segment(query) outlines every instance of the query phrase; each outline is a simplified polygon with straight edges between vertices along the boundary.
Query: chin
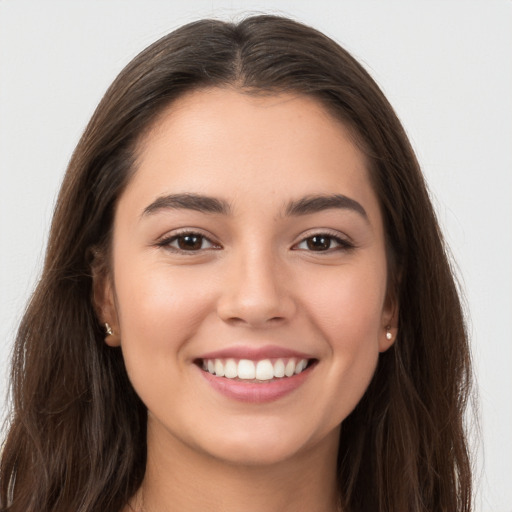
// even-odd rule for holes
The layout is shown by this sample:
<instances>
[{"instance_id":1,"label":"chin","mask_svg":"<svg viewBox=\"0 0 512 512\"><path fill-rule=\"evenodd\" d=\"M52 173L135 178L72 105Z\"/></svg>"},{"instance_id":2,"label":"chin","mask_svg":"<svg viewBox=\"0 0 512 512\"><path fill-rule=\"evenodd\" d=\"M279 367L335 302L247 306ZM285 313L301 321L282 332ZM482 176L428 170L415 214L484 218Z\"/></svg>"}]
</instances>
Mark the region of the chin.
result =
<instances>
[{"instance_id":1,"label":"chin","mask_svg":"<svg viewBox=\"0 0 512 512\"><path fill-rule=\"evenodd\" d=\"M208 446L203 446L203 449L216 459L233 465L250 467L259 466L268 466L280 464L294 459L324 443L329 443L331 450L337 450L337 444L339 437L339 429L335 429L332 435L322 436L320 441L310 432L295 430L289 426L271 429L258 425L263 428L241 429L228 430L224 435L213 436L209 439Z\"/></svg>"},{"instance_id":2,"label":"chin","mask_svg":"<svg viewBox=\"0 0 512 512\"><path fill-rule=\"evenodd\" d=\"M294 458L301 450L296 447L283 445L278 441L268 440L264 443L228 443L221 451L217 445L214 450L210 450L210 454L217 460L231 465L251 467L276 465L285 462Z\"/></svg>"}]
</instances>

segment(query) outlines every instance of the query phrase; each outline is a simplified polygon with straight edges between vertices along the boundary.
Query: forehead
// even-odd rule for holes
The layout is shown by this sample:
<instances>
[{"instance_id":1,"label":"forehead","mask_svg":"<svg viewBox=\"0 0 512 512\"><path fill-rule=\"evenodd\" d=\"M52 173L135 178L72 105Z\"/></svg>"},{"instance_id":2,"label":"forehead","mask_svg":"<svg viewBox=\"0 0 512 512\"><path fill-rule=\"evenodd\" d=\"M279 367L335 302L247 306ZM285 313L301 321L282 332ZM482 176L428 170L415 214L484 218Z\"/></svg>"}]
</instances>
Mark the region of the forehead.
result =
<instances>
[{"instance_id":1,"label":"forehead","mask_svg":"<svg viewBox=\"0 0 512 512\"><path fill-rule=\"evenodd\" d=\"M351 132L342 122L332 116L317 99L296 94L252 95L235 90L215 88L191 92L180 98L160 114L156 122L140 143L135 174L124 193L129 195L134 192L149 201L159 194L188 192L212 195L225 199L231 204L243 206L248 200L267 204L271 197L278 202L310 194L324 194L341 193L369 203L370 210L377 202L370 183L366 158L355 143Z\"/></svg>"},{"instance_id":2,"label":"forehead","mask_svg":"<svg viewBox=\"0 0 512 512\"><path fill-rule=\"evenodd\" d=\"M320 150L335 139L343 144L345 153L349 150L361 160L366 159L355 143L356 138L351 130L340 120L332 115L317 98L297 93L284 93L274 94L267 92L256 93L230 88L219 88L215 87L192 91L179 98L161 112L139 144L139 156L147 156L148 152L168 144L174 140L178 143L195 144L204 147L209 143L227 146L240 150L248 150L243 144L259 144L262 149L272 149L279 145L283 150L292 145L298 146L307 141L306 150L315 147Z\"/></svg>"}]
</instances>

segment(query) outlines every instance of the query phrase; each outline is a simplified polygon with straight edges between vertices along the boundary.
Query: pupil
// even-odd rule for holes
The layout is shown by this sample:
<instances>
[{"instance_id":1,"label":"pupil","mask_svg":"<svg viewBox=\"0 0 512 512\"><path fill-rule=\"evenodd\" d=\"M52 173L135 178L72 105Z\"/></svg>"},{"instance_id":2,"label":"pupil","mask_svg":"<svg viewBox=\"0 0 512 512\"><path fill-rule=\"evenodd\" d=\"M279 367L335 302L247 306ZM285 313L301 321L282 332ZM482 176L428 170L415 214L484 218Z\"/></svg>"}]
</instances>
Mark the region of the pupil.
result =
<instances>
[{"instance_id":1,"label":"pupil","mask_svg":"<svg viewBox=\"0 0 512 512\"><path fill-rule=\"evenodd\" d=\"M201 248L202 242L202 237L197 235L183 235L178 240L178 244L180 249L187 250L196 250Z\"/></svg>"},{"instance_id":2,"label":"pupil","mask_svg":"<svg viewBox=\"0 0 512 512\"><path fill-rule=\"evenodd\" d=\"M326 250L330 248L330 242L331 242L329 237L321 236L314 236L310 238L309 238L307 242L308 248L312 250Z\"/></svg>"}]
</instances>

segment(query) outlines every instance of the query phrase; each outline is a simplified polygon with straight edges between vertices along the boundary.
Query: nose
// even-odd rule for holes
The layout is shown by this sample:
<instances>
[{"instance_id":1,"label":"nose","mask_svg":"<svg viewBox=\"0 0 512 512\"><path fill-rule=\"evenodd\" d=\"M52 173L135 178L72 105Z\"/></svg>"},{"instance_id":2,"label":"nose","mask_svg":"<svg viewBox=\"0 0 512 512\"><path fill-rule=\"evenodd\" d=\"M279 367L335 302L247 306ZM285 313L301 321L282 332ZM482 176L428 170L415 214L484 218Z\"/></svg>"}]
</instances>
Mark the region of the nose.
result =
<instances>
[{"instance_id":1,"label":"nose","mask_svg":"<svg viewBox=\"0 0 512 512\"><path fill-rule=\"evenodd\" d=\"M227 263L227 269L223 283L223 289L217 305L217 314L223 320L230 323L254 327L263 327L285 322L293 316L297 307L292 296L291 283L283 264L278 262L276 258L264 251L253 251L245 255L241 254Z\"/></svg>"}]
</instances>

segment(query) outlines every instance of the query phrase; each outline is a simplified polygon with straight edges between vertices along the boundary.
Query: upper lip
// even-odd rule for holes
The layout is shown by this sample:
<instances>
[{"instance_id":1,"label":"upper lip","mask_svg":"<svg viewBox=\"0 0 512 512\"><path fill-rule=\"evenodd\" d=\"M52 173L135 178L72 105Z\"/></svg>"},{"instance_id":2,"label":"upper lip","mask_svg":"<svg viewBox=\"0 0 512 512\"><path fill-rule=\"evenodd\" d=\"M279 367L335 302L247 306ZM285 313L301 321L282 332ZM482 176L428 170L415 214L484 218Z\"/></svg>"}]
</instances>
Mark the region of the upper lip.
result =
<instances>
[{"instance_id":1,"label":"upper lip","mask_svg":"<svg viewBox=\"0 0 512 512\"><path fill-rule=\"evenodd\" d=\"M284 358L313 359L314 357L310 354L275 345L251 346L236 345L236 346L229 347L213 351L200 355L198 359L206 360L211 359L241 359L256 360Z\"/></svg>"}]
</instances>

